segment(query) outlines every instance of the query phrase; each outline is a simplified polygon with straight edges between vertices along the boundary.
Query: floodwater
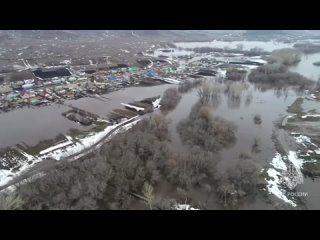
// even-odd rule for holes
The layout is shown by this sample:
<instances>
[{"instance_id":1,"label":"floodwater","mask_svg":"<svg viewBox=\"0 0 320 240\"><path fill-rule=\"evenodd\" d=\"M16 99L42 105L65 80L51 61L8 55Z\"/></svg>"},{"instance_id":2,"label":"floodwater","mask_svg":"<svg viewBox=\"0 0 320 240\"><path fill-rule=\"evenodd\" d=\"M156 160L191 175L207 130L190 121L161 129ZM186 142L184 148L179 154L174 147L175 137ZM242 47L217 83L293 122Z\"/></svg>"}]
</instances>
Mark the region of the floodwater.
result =
<instances>
[{"instance_id":1,"label":"floodwater","mask_svg":"<svg viewBox=\"0 0 320 240\"><path fill-rule=\"evenodd\" d=\"M90 126L86 127L69 120L60 114L70 109L69 107L59 104L55 104L50 106L37 107L33 108L23 108L0 114L0 149L24 142L29 145L36 145L39 141L49 139L55 138L59 133L66 134L70 128L75 128L81 130L85 130L90 129ZM115 108L124 108L120 103L127 103L136 100L141 100L148 97L153 97L161 94L168 88L173 86L169 84L149 87L133 87L122 89L102 96L112 99L111 100L91 98L82 98L82 99L66 101L65 103L69 104L99 115L105 117Z\"/></svg>"},{"instance_id":2,"label":"floodwater","mask_svg":"<svg viewBox=\"0 0 320 240\"><path fill-rule=\"evenodd\" d=\"M236 136L237 140L233 146L221 151L221 160L218 165L218 173L222 175L229 169L233 168L239 160L240 153L249 153L260 164L261 168L266 168L273 158L276 151L272 138L275 121L285 114L287 107L291 105L297 97L295 92L291 90L272 90L262 91L256 88L252 85L248 83L242 83L239 85L246 85L243 90L240 99L236 101L232 101L228 96L221 92L219 102L210 102L211 110L213 116L218 116L234 123L237 127ZM174 110L166 115L170 120L169 129L172 143L171 145L173 149L182 151L188 147L182 144L179 134L176 129L177 124L183 119L187 118L193 105L198 101L197 90L196 89L183 95L182 99ZM271 206L260 199L256 199L256 201L247 204L241 207L245 209L270 209ZM255 154L251 153L255 138L259 139L258 140L260 152ZM262 121L261 125L256 125L253 120L255 114L260 114ZM216 81L213 79L208 81ZM249 102L247 99L251 99Z\"/></svg>"},{"instance_id":3,"label":"floodwater","mask_svg":"<svg viewBox=\"0 0 320 240\"><path fill-rule=\"evenodd\" d=\"M320 66L316 66L312 64L315 62L316 62L320 61L320 53L315 53L317 54L313 54L303 55L301 61L295 66L290 67L290 71L295 72L297 72L304 76L313 80L316 81L319 79L320 79Z\"/></svg>"},{"instance_id":4,"label":"floodwater","mask_svg":"<svg viewBox=\"0 0 320 240\"><path fill-rule=\"evenodd\" d=\"M220 94L220 101L211 103L212 114L223 118L236 124L237 128L236 135L237 141L232 147L222 150L221 155L221 160L218 166L218 173L223 174L238 162L240 153L250 153L254 159L256 159L262 168L267 169L276 152L275 145L272 139L275 121L286 115L287 108L295 101L299 94L294 91L287 89L271 89L262 91L256 88L251 84L245 83L249 85L243 89L240 100L232 101L228 96L223 93ZM183 151L188 147L183 145L176 129L177 124L183 119L188 117L192 106L197 102L197 90L195 89L188 93L184 94L181 100L175 109L167 114L171 122L169 128L172 141L171 145L173 149ZM243 44L243 49L247 50L257 46L268 51L272 51L279 48L292 47L294 44L285 44L273 42L235 42L231 43L227 42L210 42L210 44L206 43L180 43L176 45L179 47L194 48L203 46L235 48L239 43ZM314 66L313 63L320 60L320 54L312 54L310 55L303 55L302 59L297 65L290 68L290 71L297 72L306 77L316 81L320 75L320 67ZM318 209L320 196L318 192L318 180L313 181L308 178L298 190L308 192L308 197L305 203L308 209ZM266 201L258 197L253 201L243 204L239 209L275 209L275 205L284 203L275 197L270 196L275 202ZM251 153L253 144L255 137L258 141L260 153ZM310 104L305 100L304 108L317 109L320 107L315 103ZM262 122L260 125L256 125L253 120L256 113L261 116ZM174 53L169 53L171 57Z\"/></svg>"},{"instance_id":5,"label":"floodwater","mask_svg":"<svg viewBox=\"0 0 320 240\"><path fill-rule=\"evenodd\" d=\"M99 115L105 117L114 109L119 108L123 108L122 103L128 103L137 100L142 100L146 98L153 97L160 95L167 89L173 86L169 84L165 84L156 86L148 87L135 87L125 88L101 96L106 97L111 99L109 100L105 99L89 98L83 98L76 100L71 100L66 103L74 106L88 111Z\"/></svg>"},{"instance_id":6,"label":"floodwater","mask_svg":"<svg viewBox=\"0 0 320 240\"><path fill-rule=\"evenodd\" d=\"M237 141L232 147L222 150L221 154L222 158L218 166L218 171L221 175L227 170L235 166L241 152L250 153L255 137L258 141L261 152L252 155L264 169L270 163L276 151L272 138L272 132L274 128L274 122L286 114L286 109L296 100L297 94L290 90L278 90L272 89L263 91L248 83L243 83L243 87L239 100L233 100L221 92L220 101L211 103L212 114L223 118L236 124L237 128L236 135ZM24 142L32 146L41 140L53 138L60 133L65 133L71 128L88 129L61 116L62 112L67 111L68 107L61 105L53 105L45 107L30 109L26 108L0 114L0 148ZM127 103L132 101L160 95L167 89L175 85L164 84L159 86L145 87L133 87L122 89L103 96L112 100L91 98L67 101L67 103L105 117L112 109L124 107L119 103ZM181 120L188 117L192 106L196 103L198 98L196 89L184 94L176 109L166 114L171 121L169 125L173 148L182 151L186 148L181 141L176 126ZM190 48L203 46L236 48L238 44L243 44L243 49L247 50L258 47L268 51L286 47L290 47L294 45L274 42L215 42L203 43L176 43L178 47ZM289 69L316 80L320 74L320 68L311 64L320 60L320 54L314 54L303 56L302 61ZM311 180L306 180L303 188L312 194L310 208L317 208L317 202L320 198L316 191L318 184L312 183ZM274 207L261 199L257 199L242 206L241 209L270 209ZM253 120L255 114L260 114L262 121L261 125L256 125ZM161 55L173 56L177 51L169 53L161 52Z\"/></svg>"},{"instance_id":7,"label":"floodwater","mask_svg":"<svg viewBox=\"0 0 320 240\"><path fill-rule=\"evenodd\" d=\"M66 106L55 104L54 105L34 108L24 108L11 111L7 113L0 113L0 149L24 142L29 145L36 145L41 140L50 139L56 137L60 133L66 133L71 128L88 129L71 121L60 114L68 110Z\"/></svg>"}]
</instances>

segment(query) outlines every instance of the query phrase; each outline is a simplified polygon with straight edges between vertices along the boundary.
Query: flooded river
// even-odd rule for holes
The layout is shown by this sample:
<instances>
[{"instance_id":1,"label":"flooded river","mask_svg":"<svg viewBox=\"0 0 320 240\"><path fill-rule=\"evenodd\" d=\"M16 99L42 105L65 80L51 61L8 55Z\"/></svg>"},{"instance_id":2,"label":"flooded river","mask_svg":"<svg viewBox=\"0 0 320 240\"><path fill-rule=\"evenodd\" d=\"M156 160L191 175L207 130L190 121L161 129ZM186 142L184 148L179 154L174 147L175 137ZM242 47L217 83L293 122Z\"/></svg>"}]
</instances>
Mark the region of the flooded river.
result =
<instances>
[{"instance_id":1,"label":"flooded river","mask_svg":"<svg viewBox=\"0 0 320 240\"><path fill-rule=\"evenodd\" d=\"M260 152L255 154L254 158L258 160L263 169L270 163L276 152L272 137L275 121L286 114L287 107L291 105L297 97L296 93L290 89L278 90L271 89L263 91L246 82L240 97L237 101L233 101L222 92L220 96L220 101L211 103L212 114L223 118L236 124L237 128L236 135L237 140L235 144L221 153L222 159L218 166L218 172L222 174L237 163L240 153L250 153L256 138L259 143ZM87 129L61 116L69 108L63 105L54 105L50 106L31 109L26 108L0 114L0 148L24 142L32 146L41 140L53 138L60 133L66 133L70 128ZM159 86L145 87L131 87L104 95L112 100L89 98L84 98L77 100L67 101L66 103L86 110L104 117L115 108L123 108L120 104L155 96L160 95L167 89L175 85L164 84ZM181 142L176 126L181 120L187 118L192 106L198 101L197 90L193 90L185 94L175 109L166 115L171 121L169 129L174 149L183 151L186 147ZM262 48L267 51L294 46L290 44L271 42L221 42L186 43L177 43L177 47L189 48L206 46L235 48L242 43L244 51L256 47ZM313 62L320 60L320 54L302 56L302 61L289 69L317 81L320 74L320 67L314 66ZM304 190L309 191L312 195L310 208L320 207L315 203L320 200L320 194L316 195L318 185L310 180L305 180ZM240 208L247 209L272 209L273 206L261 199L256 199L256 201L246 204ZM256 114L260 114L262 121L259 125L255 124L253 119ZM160 52L163 55L174 56L175 52L167 53Z\"/></svg>"}]
</instances>

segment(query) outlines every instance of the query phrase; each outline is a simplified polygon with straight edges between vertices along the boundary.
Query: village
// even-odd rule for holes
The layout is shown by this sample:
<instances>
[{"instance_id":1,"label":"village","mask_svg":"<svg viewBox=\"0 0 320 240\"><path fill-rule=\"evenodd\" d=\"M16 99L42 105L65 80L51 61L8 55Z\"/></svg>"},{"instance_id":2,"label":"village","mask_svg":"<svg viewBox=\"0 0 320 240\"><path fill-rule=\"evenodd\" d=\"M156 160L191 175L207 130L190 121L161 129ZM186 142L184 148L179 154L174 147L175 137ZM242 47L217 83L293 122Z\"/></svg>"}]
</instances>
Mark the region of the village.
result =
<instances>
[{"instance_id":1,"label":"village","mask_svg":"<svg viewBox=\"0 0 320 240\"><path fill-rule=\"evenodd\" d=\"M167 64L158 64L152 69L126 66L120 65L110 67L109 69L100 71L94 70L75 71L74 69L62 68L38 68L34 70L30 69L24 71L30 73L25 75L32 75L32 78L24 79L23 73L18 81L9 82L2 79L0 89L0 112L6 112L26 106L35 106L46 105L56 103L62 103L66 100L70 100L85 97L93 97L117 90L124 87L138 85L153 85L162 83L149 78L158 76L158 74L165 75L164 71L168 69Z\"/></svg>"},{"instance_id":2,"label":"village","mask_svg":"<svg viewBox=\"0 0 320 240\"><path fill-rule=\"evenodd\" d=\"M0 75L0 113L9 111L27 106L31 107L62 103L66 100L71 100L86 97L95 97L118 90L122 88L133 86L153 86L167 83L176 84L189 78L199 78L202 76L215 76L219 74L216 68L223 69L232 66L250 65L254 66L264 64L263 60L255 58L247 58L240 60L233 56L221 54L218 55L193 53L171 57L170 54L177 50L173 49L164 49L156 50L162 54L156 55L154 50L150 50L136 54L135 64L105 62L107 64L100 64L94 60L85 61L82 59L72 59L46 65L37 63L33 61L32 66L28 60L21 59L24 68ZM201 58L197 62L189 59L194 59Z\"/></svg>"}]
</instances>

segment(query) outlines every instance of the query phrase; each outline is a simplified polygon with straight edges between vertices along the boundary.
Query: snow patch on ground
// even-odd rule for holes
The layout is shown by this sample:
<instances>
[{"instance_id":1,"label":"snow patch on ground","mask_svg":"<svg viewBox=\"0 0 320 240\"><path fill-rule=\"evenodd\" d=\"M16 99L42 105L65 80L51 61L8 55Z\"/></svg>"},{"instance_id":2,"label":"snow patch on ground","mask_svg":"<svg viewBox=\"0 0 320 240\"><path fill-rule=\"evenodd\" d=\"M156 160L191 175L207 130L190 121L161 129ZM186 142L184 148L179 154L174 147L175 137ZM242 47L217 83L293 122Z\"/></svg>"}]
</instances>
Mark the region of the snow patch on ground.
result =
<instances>
[{"instance_id":1,"label":"snow patch on ground","mask_svg":"<svg viewBox=\"0 0 320 240\"><path fill-rule=\"evenodd\" d=\"M123 103L120 104L129 108L135 109L137 111L142 111L145 109L143 108L132 105Z\"/></svg>"},{"instance_id":2,"label":"snow patch on ground","mask_svg":"<svg viewBox=\"0 0 320 240\"><path fill-rule=\"evenodd\" d=\"M178 210L201 210L199 209L194 208L187 204L177 204L176 206L175 204L175 209Z\"/></svg>"},{"instance_id":3,"label":"snow patch on ground","mask_svg":"<svg viewBox=\"0 0 320 240\"><path fill-rule=\"evenodd\" d=\"M300 135L300 133L294 132L289 133L292 135Z\"/></svg>"},{"instance_id":4,"label":"snow patch on ground","mask_svg":"<svg viewBox=\"0 0 320 240\"><path fill-rule=\"evenodd\" d=\"M289 151L288 156L282 156L278 153L275 154L275 156L272 161L271 164L274 168L269 168L267 172L270 178L269 180L266 180L268 184L267 183L267 188L269 192L269 193L273 194L284 201L285 202L290 204L296 208L296 204L285 195L286 191L282 188L282 184L283 184L285 179L285 181L289 188L290 186L287 184L291 184L291 181L287 181L286 177L284 175L283 177L283 172L286 172L288 168L288 164L292 164L294 167L296 171L297 182L302 183L303 181L303 175L301 171L301 170L303 166L304 162L303 160L298 158L297 153L294 151Z\"/></svg>"},{"instance_id":5,"label":"snow patch on ground","mask_svg":"<svg viewBox=\"0 0 320 240\"><path fill-rule=\"evenodd\" d=\"M124 49L120 49L121 51L126 53L130 53L130 51Z\"/></svg>"},{"instance_id":6,"label":"snow patch on ground","mask_svg":"<svg viewBox=\"0 0 320 240\"><path fill-rule=\"evenodd\" d=\"M307 115L301 116L301 118L306 119L304 118L311 117L320 117L320 114L315 114L311 115L313 114L309 114Z\"/></svg>"},{"instance_id":7,"label":"snow patch on ground","mask_svg":"<svg viewBox=\"0 0 320 240\"><path fill-rule=\"evenodd\" d=\"M59 62L62 64L67 64L65 65L70 64L71 64L71 58L70 60L66 60Z\"/></svg>"},{"instance_id":8,"label":"snow patch on ground","mask_svg":"<svg viewBox=\"0 0 320 240\"><path fill-rule=\"evenodd\" d=\"M283 192L283 191L280 190L281 178L281 174L277 171L274 169L270 168L267 172L269 176L272 179L267 180L268 186L267 184L268 191L284 201L292 205L292 206L296 206L296 204L291 200L287 198Z\"/></svg>"},{"instance_id":9,"label":"snow patch on ground","mask_svg":"<svg viewBox=\"0 0 320 240\"><path fill-rule=\"evenodd\" d=\"M156 99L156 100L152 102L153 106L153 108L155 108L159 107L160 101L161 103L161 98L160 98Z\"/></svg>"},{"instance_id":10,"label":"snow patch on ground","mask_svg":"<svg viewBox=\"0 0 320 240\"><path fill-rule=\"evenodd\" d=\"M180 81L175 79L169 78L159 78L159 79L164 81L168 83L175 84L179 84L180 82Z\"/></svg>"},{"instance_id":11,"label":"snow patch on ground","mask_svg":"<svg viewBox=\"0 0 320 240\"><path fill-rule=\"evenodd\" d=\"M48 148L40 152L40 155L43 155L47 153L51 152L57 149L62 148L69 145L73 144L72 138L70 136L66 136L66 137L68 141L64 142Z\"/></svg>"},{"instance_id":12,"label":"snow patch on ground","mask_svg":"<svg viewBox=\"0 0 320 240\"><path fill-rule=\"evenodd\" d=\"M288 159L295 167L301 176L302 176L301 170L304 162L303 160L298 158L296 152L292 151L289 151L288 158Z\"/></svg>"},{"instance_id":13,"label":"snow patch on ground","mask_svg":"<svg viewBox=\"0 0 320 240\"><path fill-rule=\"evenodd\" d=\"M12 179L14 175L13 174L10 170L0 170L0 186L2 186L6 184Z\"/></svg>"},{"instance_id":14,"label":"snow patch on ground","mask_svg":"<svg viewBox=\"0 0 320 240\"><path fill-rule=\"evenodd\" d=\"M14 178L18 176L23 172L30 168L31 167L35 164L41 161L41 159L33 156L25 152L20 149L17 149L19 152L25 159L15 158L17 159L11 159L17 161L20 165L18 170L14 172L11 171L13 170L0 170L0 186L2 186L6 184L12 180Z\"/></svg>"},{"instance_id":15,"label":"snow patch on ground","mask_svg":"<svg viewBox=\"0 0 320 240\"><path fill-rule=\"evenodd\" d=\"M311 94L310 97L314 99L318 98L316 97L315 94Z\"/></svg>"},{"instance_id":16,"label":"snow patch on ground","mask_svg":"<svg viewBox=\"0 0 320 240\"><path fill-rule=\"evenodd\" d=\"M316 144L312 143L311 139L309 139L311 138L303 135L299 135L301 136L295 137L294 138L296 141L298 143L306 147L307 147L306 144L307 143L308 143L316 147L318 147Z\"/></svg>"},{"instance_id":17,"label":"snow patch on ground","mask_svg":"<svg viewBox=\"0 0 320 240\"><path fill-rule=\"evenodd\" d=\"M218 69L217 71L220 77L226 78L224 77L226 77L226 73L227 71L226 70Z\"/></svg>"},{"instance_id":18,"label":"snow patch on ground","mask_svg":"<svg viewBox=\"0 0 320 240\"><path fill-rule=\"evenodd\" d=\"M282 156L278 153L276 153L276 155L273 159L271 163L271 164L273 167L281 170L286 171L287 169L286 165L282 158Z\"/></svg>"}]
</instances>

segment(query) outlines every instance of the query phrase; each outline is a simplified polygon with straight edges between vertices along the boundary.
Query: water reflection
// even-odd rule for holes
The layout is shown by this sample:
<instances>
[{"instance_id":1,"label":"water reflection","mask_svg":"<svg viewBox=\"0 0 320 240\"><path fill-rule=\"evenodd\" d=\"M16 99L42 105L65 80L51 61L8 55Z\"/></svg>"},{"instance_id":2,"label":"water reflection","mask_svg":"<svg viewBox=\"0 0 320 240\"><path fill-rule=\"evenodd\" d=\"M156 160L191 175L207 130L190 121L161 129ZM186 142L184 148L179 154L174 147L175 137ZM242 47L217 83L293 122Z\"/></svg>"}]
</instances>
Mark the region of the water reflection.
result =
<instances>
[{"instance_id":1,"label":"water reflection","mask_svg":"<svg viewBox=\"0 0 320 240\"><path fill-rule=\"evenodd\" d=\"M243 82L226 82L227 86L225 92L225 93L228 97L227 102L229 108L237 109L240 108L243 94L249 87L249 86L247 83ZM250 102L250 98L249 100L248 102ZM247 99L245 100L247 101Z\"/></svg>"},{"instance_id":2,"label":"water reflection","mask_svg":"<svg viewBox=\"0 0 320 240\"><path fill-rule=\"evenodd\" d=\"M281 88L278 88L274 90L274 95L278 98L282 97L283 95L283 93Z\"/></svg>"},{"instance_id":3,"label":"water reflection","mask_svg":"<svg viewBox=\"0 0 320 240\"><path fill-rule=\"evenodd\" d=\"M228 108L232 109L236 109L240 108L241 104L241 98L242 97L238 96L229 95L228 98L227 102Z\"/></svg>"},{"instance_id":4,"label":"water reflection","mask_svg":"<svg viewBox=\"0 0 320 240\"><path fill-rule=\"evenodd\" d=\"M246 96L245 105L247 107L249 107L252 102L253 96L252 91L248 91Z\"/></svg>"}]
</instances>

